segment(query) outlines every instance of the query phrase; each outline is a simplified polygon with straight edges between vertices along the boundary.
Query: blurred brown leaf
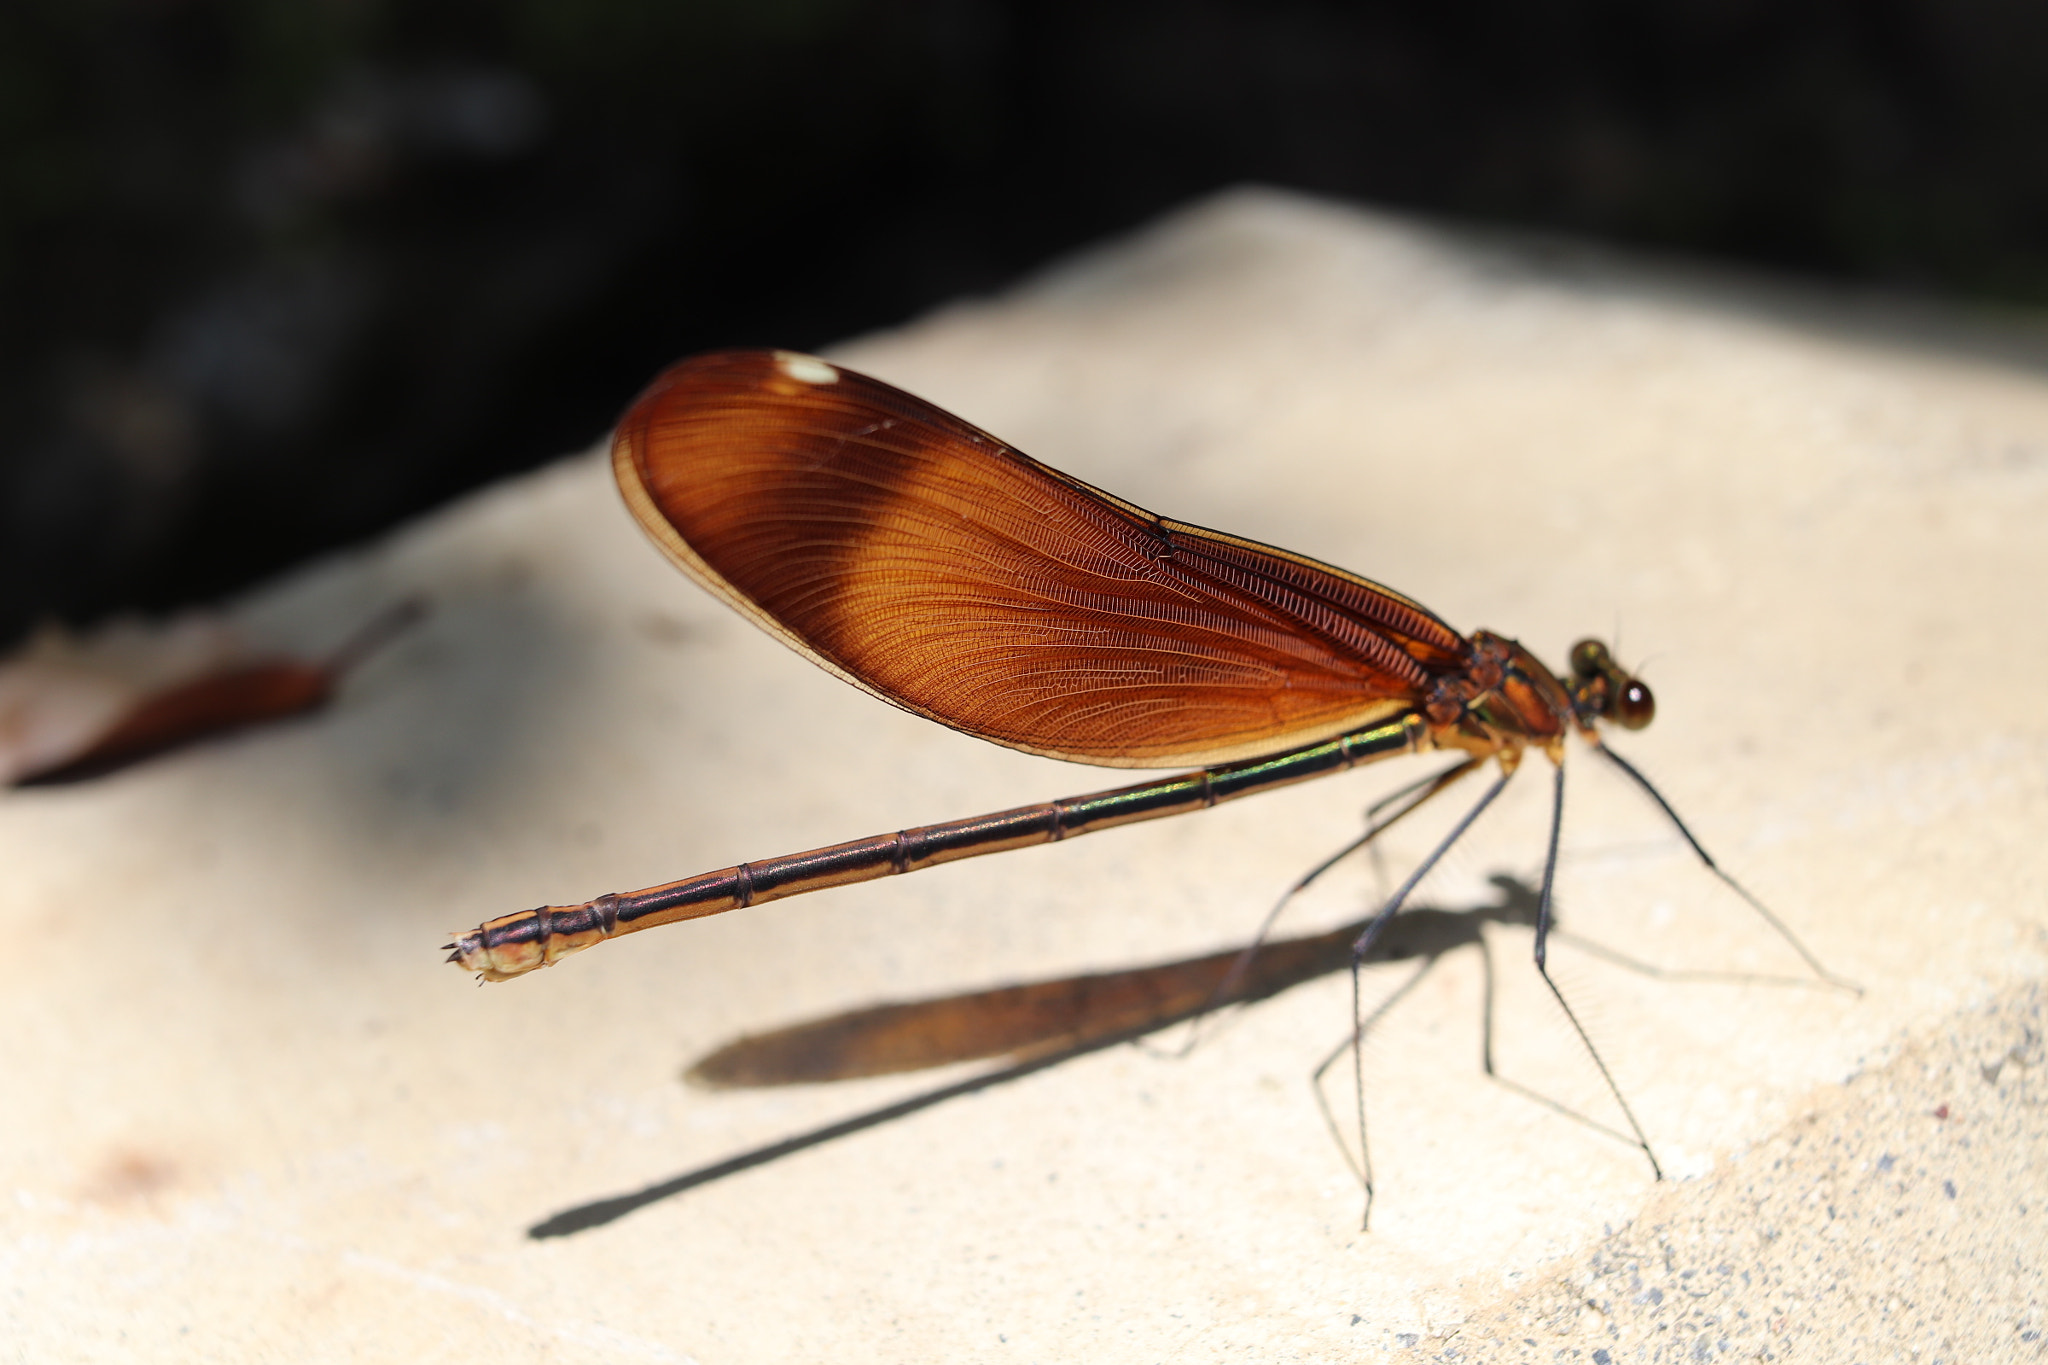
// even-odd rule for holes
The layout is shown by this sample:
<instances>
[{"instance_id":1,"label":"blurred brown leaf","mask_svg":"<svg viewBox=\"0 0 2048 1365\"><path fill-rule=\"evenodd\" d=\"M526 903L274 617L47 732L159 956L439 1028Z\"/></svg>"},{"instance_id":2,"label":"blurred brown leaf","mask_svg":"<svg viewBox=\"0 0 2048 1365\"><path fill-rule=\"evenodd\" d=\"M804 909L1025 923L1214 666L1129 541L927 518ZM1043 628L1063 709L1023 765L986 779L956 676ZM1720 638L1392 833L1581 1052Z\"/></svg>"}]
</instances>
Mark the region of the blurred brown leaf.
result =
<instances>
[{"instance_id":1,"label":"blurred brown leaf","mask_svg":"<svg viewBox=\"0 0 2048 1365\"><path fill-rule=\"evenodd\" d=\"M53 629L40 633L18 657L0 666L0 780L18 786L62 783L100 776L166 751L216 735L315 711L327 703L346 672L426 613L424 599L403 600L371 622L325 660L252 657L231 627L216 618L193 613L156 629L125 621L86 639Z\"/></svg>"}]
</instances>

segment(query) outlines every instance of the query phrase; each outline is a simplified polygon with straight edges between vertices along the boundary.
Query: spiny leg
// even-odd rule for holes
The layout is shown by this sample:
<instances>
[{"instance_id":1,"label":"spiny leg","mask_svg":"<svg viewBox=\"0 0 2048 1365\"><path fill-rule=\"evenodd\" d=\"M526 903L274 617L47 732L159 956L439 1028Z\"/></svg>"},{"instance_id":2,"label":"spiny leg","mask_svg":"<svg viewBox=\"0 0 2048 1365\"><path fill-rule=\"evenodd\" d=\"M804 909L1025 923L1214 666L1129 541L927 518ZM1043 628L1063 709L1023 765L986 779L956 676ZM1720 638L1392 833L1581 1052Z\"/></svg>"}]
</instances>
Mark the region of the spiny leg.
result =
<instances>
[{"instance_id":1,"label":"spiny leg","mask_svg":"<svg viewBox=\"0 0 2048 1365\"><path fill-rule=\"evenodd\" d=\"M1472 771L1485 760L1480 757L1472 757L1401 788L1375 802L1366 812L1367 824L1365 831L1316 864L1285 891L1262 921L1252 942L1233 965L1232 977L1238 976L1268 935L1287 904L1345 858L1373 842L1385 831ZM1400 807L1384 820L1379 819L1379 812L1396 803Z\"/></svg>"},{"instance_id":2,"label":"spiny leg","mask_svg":"<svg viewBox=\"0 0 2048 1365\"><path fill-rule=\"evenodd\" d=\"M1497 1065L1494 1044L1496 1017L1496 988L1497 978L1492 946L1483 933L1475 936L1481 959L1483 982L1482 1011L1482 1069L1487 1077L1503 1087L1626 1145L1640 1145L1638 1139L1604 1124L1525 1084L1501 1073Z\"/></svg>"},{"instance_id":3,"label":"spiny leg","mask_svg":"<svg viewBox=\"0 0 2048 1365\"><path fill-rule=\"evenodd\" d=\"M1561 762L1556 765L1551 829L1540 896L1534 944L1534 962L1540 976L1577 1034L1628 1122L1636 1143L1649 1161L1656 1179L1662 1180L1663 1172L1641 1126L1600 1054L1549 972L1547 965L1547 942L1552 916L1554 884L1559 852L1564 800L1564 767Z\"/></svg>"},{"instance_id":4,"label":"spiny leg","mask_svg":"<svg viewBox=\"0 0 2048 1365\"><path fill-rule=\"evenodd\" d=\"M1861 996L1863 988L1829 972L1780 918L1738 881L1720 867L1659 790L1633 765L1603 743L1594 746L1631 779L1651 798L1685 840L1706 868L1731 889L1763 918L1799 955L1819 979L1833 986Z\"/></svg>"},{"instance_id":5,"label":"spiny leg","mask_svg":"<svg viewBox=\"0 0 2048 1365\"><path fill-rule=\"evenodd\" d=\"M1260 923L1252 939L1241 950L1211 994L1209 1003L1190 1021L1185 1039L1170 1055L1186 1056L1199 1041L1204 1023L1212 1016L1217 1001L1225 999L1239 985L1288 903L1340 862L1377 839L1379 835L1476 768L1484 759L1475 756L1406 785L1374 802L1366 811L1367 829L1313 866L1284 891ZM1392 815L1381 821L1378 814L1391 805L1399 805Z\"/></svg>"},{"instance_id":6,"label":"spiny leg","mask_svg":"<svg viewBox=\"0 0 2048 1365\"><path fill-rule=\"evenodd\" d=\"M1367 832L1366 838L1347 846L1346 853L1364 844L1369 854L1377 893L1383 897L1391 884L1387 875L1384 848L1373 836L1382 828L1393 823L1414 808L1407 805L1382 823L1380 813L1389 806L1402 801L1421 788L1440 783L1439 790L1466 774L1483 762L1483 758L1473 756L1440 773L1418 780L1380 798L1367 807L1364 816ZM1414 802L1417 806L1433 791Z\"/></svg>"},{"instance_id":7,"label":"spiny leg","mask_svg":"<svg viewBox=\"0 0 2048 1365\"><path fill-rule=\"evenodd\" d=\"M1432 954L1422 959L1404 982L1385 997L1354 1031L1325 1055L1310 1074L1319 1109L1333 1141L1369 1196L1372 1187L1369 1152L1362 1144L1356 1157L1331 1108L1325 1085L1325 1079L1330 1068L1417 985L1438 960L1439 954ZM1354 988L1354 1015L1361 1005Z\"/></svg>"},{"instance_id":8,"label":"spiny leg","mask_svg":"<svg viewBox=\"0 0 2048 1365\"><path fill-rule=\"evenodd\" d=\"M1512 769L1506 769L1457 823L1374 916L1352 946L1351 971L1354 1027L1351 1042L1356 1103L1356 1118L1366 1198L1360 1229L1368 1228L1374 1190L1370 1172L1363 1079L1362 1048L1364 1021L1362 1014L1362 964L1386 926L1423 879L1498 796L1512 776ZM1461 772L1466 765L1461 765L1451 772Z\"/></svg>"}]
</instances>

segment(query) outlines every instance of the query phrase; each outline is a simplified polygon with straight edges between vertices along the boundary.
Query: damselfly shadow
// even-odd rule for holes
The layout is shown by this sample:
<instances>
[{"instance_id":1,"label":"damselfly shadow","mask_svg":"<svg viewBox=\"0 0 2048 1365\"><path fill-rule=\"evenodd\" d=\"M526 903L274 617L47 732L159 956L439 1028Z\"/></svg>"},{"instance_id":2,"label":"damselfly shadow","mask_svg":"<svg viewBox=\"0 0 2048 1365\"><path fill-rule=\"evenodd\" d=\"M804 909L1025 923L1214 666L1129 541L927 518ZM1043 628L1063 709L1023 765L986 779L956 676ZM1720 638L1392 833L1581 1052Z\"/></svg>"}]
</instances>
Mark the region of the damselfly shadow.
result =
<instances>
[{"instance_id":1,"label":"damselfly shadow","mask_svg":"<svg viewBox=\"0 0 2048 1365\"><path fill-rule=\"evenodd\" d=\"M1414 965L1316 1065L1311 1080L1317 1105L1345 1161L1363 1181L1370 1167L1361 1129L1355 1150L1327 1096L1328 1072L1359 1046L1449 953L1470 946L1483 961L1481 1071L1496 1082L1615 1141L1638 1147L1637 1139L1503 1073L1496 1064L1495 949L1488 926L1535 928L1542 907L1539 887L1507 873L1490 876L1494 898L1466 908L1411 907L1382 921L1377 914L1326 931L1160 964L861 1008L736 1038L699 1058L684 1074L693 1085L710 1090L741 1090L874 1078L981 1061L1000 1065L690 1170L639 1189L561 1210L527 1230L539 1240L592 1230L672 1197L1097 1052L1278 995L1307 981L1376 963ZM1668 969L1572 933L1551 918L1550 937L1639 976L1671 982L1826 986L1814 977ZM1353 950L1375 922L1383 925L1363 960ZM1161 1051L1184 1056L1193 1036Z\"/></svg>"}]
</instances>

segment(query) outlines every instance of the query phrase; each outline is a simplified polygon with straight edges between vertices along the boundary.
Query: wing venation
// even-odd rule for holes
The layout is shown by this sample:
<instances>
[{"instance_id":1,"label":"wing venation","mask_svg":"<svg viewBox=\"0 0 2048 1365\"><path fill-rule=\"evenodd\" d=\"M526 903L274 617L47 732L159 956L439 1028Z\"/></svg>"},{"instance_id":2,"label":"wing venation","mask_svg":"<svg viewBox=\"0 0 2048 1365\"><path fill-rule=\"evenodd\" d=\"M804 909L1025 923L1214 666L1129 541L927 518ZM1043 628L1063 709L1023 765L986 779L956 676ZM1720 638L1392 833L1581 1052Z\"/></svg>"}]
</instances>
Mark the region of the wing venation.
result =
<instances>
[{"instance_id":1,"label":"wing venation","mask_svg":"<svg viewBox=\"0 0 2048 1365\"><path fill-rule=\"evenodd\" d=\"M662 375L619 424L613 464L630 508L666 553L697 580L814 661L893 704L1009 747L1105 766L1156 767L1215 763L1277 750L1380 720L1418 704L1435 678L1463 666L1470 646L1455 630L1403 595L1298 555L1154 515L1044 466L922 400L870 378L778 352L722 352L682 362Z\"/></svg>"}]
</instances>

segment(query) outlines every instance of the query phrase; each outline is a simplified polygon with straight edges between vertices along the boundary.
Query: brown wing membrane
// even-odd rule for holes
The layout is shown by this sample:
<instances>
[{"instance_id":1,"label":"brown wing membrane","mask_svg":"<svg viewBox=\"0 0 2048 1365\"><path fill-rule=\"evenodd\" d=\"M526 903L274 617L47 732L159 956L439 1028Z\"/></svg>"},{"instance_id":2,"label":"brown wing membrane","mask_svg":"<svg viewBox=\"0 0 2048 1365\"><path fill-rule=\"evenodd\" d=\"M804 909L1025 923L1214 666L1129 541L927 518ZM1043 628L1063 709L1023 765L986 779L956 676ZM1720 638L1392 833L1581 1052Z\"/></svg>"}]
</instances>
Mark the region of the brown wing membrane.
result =
<instances>
[{"instance_id":1,"label":"brown wing membrane","mask_svg":"<svg viewBox=\"0 0 2048 1365\"><path fill-rule=\"evenodd\" d=\"M1103 766L1156 767L1224 763L1344 732L1416 705L1435 676L1460 668L1470 647L1458 633L1413 601L1368 581L1282 550L1157 517L1036 462L920 399L859 374L787 352L722 352L686 360L661 376L619 424L613 462L628 504L652 537L693 577L827 669L900 707L1012 748Z\"/></svg>"}]
</instances>

